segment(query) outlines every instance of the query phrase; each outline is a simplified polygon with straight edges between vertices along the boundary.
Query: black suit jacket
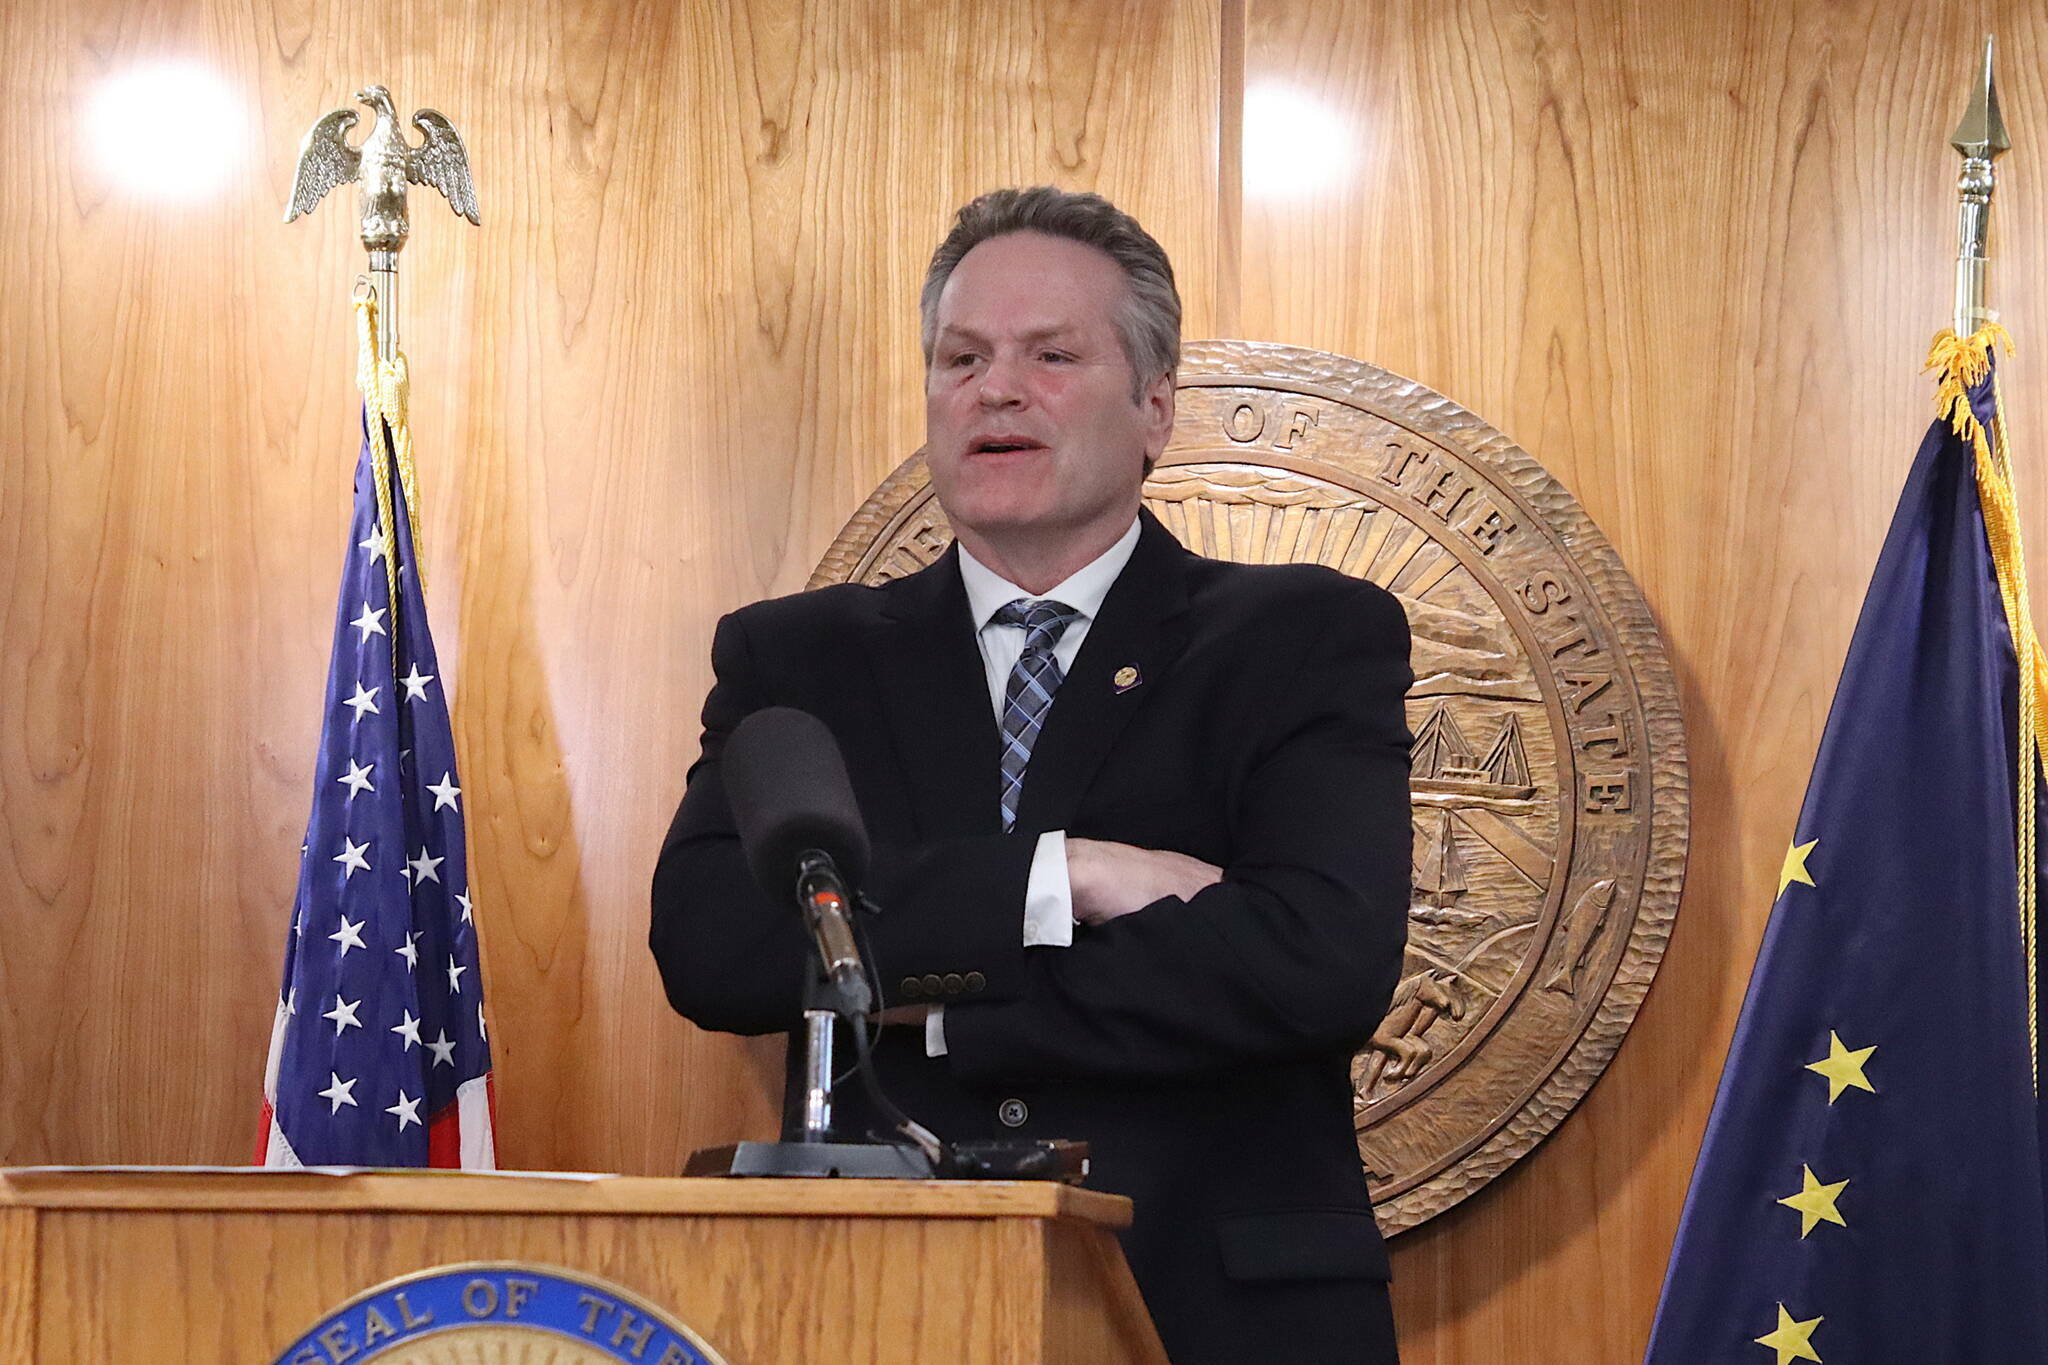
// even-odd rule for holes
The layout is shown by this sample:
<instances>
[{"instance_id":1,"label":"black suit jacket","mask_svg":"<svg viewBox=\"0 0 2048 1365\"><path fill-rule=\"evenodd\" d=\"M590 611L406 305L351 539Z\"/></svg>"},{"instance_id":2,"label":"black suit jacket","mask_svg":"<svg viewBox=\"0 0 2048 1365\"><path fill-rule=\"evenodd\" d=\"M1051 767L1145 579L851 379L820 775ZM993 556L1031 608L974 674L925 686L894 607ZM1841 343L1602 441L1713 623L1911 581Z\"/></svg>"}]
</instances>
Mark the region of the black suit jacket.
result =
<instances>
[{"instance_id":1,"label":"black suit jacket","mask_svg":"<svg viewBox=\"0 0 2048 1365\"><path fill-rule=\"evenodd\" d=\"M871 958L888 1003L944 1002L947 1056L927 1059L921 1029L887 1028L875 1051L884 1088L912 1116L948 1139L1032 1136L1085 1138L1094 1148L1091 1185L1135 1198L1125 1251L1174 1361L1392 1361L1386 1263L1354 1141L1348 1063L1383 1015L1402 963L1410 873L1407 730L1408 632L1400 606L1381 588L1316 566L1239 566L1192 556L1147 513L1139 541L1070 668L1031 756L1016 832L999 832L998 733L954 549L926 571L876 588L840 586L748 606L718 623L703 745L655 872L651 943L674 1007L705 1028L751 1034L794 1028L809 943L791 907L770 903L747 875L719 774L722 743L742 716L765 705L792 705L823 718L840 742L875 848L867 889L881 912L863 918ZM1221 884L1076 933L1068 949L1022 947L1022 902L1037 834L1048 829L1186 853L1224 868Z\"/></svg>"}]
</instances>

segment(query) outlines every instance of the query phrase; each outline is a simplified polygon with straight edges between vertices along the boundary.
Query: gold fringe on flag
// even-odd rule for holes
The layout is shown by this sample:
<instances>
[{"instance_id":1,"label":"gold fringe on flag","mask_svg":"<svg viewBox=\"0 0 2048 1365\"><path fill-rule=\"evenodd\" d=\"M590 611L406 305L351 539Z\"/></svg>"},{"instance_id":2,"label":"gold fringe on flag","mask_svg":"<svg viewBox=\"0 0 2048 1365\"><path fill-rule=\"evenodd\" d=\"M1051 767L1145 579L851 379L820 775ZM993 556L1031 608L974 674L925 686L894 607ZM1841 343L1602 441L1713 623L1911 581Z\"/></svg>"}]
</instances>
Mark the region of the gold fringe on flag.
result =
<instances>
[{"instance_id":1,"label":"gold fringe on flag","mask_svg":"<svg viewBox=\"0 0 2048 1365\"><path fill-rule=\"evenodd\" d=\"M420 574L419 587L425 589L413 446L409 426L409 373L402 351L386 359L376 354L375 293L361 290L354 300L358 318L359 348L358 386L364 397L378 505L379 526L387 580L394 647L392 651L394 673L398 651L396 645L400 597L396 561L397 544L389 469L395 462L406 503L415 572Z\"/></svg>"},{"instance_id":2,"label":"gold fringe on flag","mask_svg":"<svg viewBox=\"0 0 2048 1365\"><path fill-rule=\"evenodd\" d=\"M1967 392L1990 372L1994 344L2011 353L2013 343L2004 328L1991 322L1965 339L1949 328L1934 336L1926 367L1938 374L1937 411L1974 450L1976 484L2007 624L2019 667L2017 804L2019 913L2027 983L2029 1040L2037 1095L2039 1086L2037 931L2036 771L2041 758L2040 721L2048 712L2048 666L2031 619L2024 555L2002 403L1994 380L1994 429L1988 433L1971 408Z\"/></svg>"}]
</instances>

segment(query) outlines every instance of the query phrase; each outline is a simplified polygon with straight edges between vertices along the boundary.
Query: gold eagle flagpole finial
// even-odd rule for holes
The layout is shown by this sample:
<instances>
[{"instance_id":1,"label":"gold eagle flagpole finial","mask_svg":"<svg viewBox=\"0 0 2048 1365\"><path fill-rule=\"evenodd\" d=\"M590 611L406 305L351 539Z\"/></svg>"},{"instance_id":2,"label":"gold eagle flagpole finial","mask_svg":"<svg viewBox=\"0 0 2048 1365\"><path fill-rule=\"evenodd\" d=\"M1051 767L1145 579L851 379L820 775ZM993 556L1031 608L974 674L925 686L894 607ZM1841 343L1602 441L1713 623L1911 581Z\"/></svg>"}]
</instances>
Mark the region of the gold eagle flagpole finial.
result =
<instances>
[{"instance_id":1,"label":"gold eagle flagpole finial","mask_svg":"<svg viewBox=\"0 0 2048 1365\"><path fill-rule=\"evenodd\" d=\"M1951 145L1964 159L1958 182L1959 206L1954 329L1958 337L1967 338L1992 319L1986 306L1987 241L1990 205L1995 186L1994 160L2011 147L2002 117L1993 76L1994 39L1986 36L1981 73L1964 116L1952 136Z\"/></svg>"},{"instance_id":2,"label":"gold eagle flagpole finial","mask_svg":"<svg viewBox=\"0 0 2048 1365\"><path fill-rule=\"evenodd\" d=\"M409 235L407 184L429 185L443 193L458 216L480 223L464 142L446 117L431 109L417 110L411 121L424 137L419 147L408 145L386 86L370 85L353 96L375 113L375 122L360 147L350 146L345 135L360 119L352 108L334 110L318 119L303 139L284 222L311 211L331 189L348 182L359 183L360 239L369 256L368 294L359 276L355 301L359 341L358 381L365 403L365 427L377 497L379 534L394 624L400 602L393 474L402 488L413 555L419 555L419 507L408 413L408 371L398 346L397 257Z\"/></svg>"},{"instance_id":3,"label":"gold eagle flagpole finial","mask_svg":"<svg viewBox=\"0 0 2048 1365\"><path fill-rule=\"evenodd\" d=\"M369 257L371 286L376 292L377 351L386 361L396 356L397 332L396 284L397 256L409 236L407 184L428 185L444 194L456 214L479 225L477 203L463 141L447 117L429 108L416 111L411 121L424 138L421 146L409 146L386 86L372 85L355 92L354 99L374 111L375 123L359 148L350 146L345 136L360 119L349 107L331 111L314 124L303 140L284 222L311 211L331 189L348 182L359 182L360 236Z\"/></svg>"}]
</instances>

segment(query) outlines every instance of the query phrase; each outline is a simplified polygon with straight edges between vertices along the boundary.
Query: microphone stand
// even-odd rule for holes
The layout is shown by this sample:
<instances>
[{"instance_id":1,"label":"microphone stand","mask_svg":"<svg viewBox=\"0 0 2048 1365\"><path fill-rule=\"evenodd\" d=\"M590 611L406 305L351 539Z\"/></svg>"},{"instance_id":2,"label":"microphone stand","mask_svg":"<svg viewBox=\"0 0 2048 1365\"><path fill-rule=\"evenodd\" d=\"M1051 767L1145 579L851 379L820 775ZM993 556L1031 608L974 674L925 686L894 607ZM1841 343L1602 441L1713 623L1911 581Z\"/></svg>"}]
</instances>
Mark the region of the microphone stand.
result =
<instances>
[{"instance_id":1,"label":"microphone stand","mask_svg":"<svg viewBox=\"0 0 2048 1365\"><path fill-rule=\"evenodd\" d=\"M830 983L821 974L811 974L804 988L805 1057L801 1106L786 1102L783 1135L784 1143L826 1143L832 1141L833 1119L833 1090L836 1076L835 1035L837 1012L820 998L833 993Z\"/></svg>"},{"instance_id":2,"label":"microphone stand","mask_svg":"<svg viewBox=\"0 0 2048 1365\"><path fill-rule=\"evenodd\" d=\"M844 1140L834 1127L833 1090L837 1076L835 1034L839 1011L819 1002L838 999L838 987L821 973L812 973L805 988L805 1049L801 1098L793 1085L786 1101L782 1140L773 1143L746 1142L693 1154L685 1175L717 1174L755 1176L932 1179L938 1174L933 1154L919 1145ZM866 1026L863 1019L852 1019L847 1026L857 1030ZM857 1065L865 1072L868 1064L864 1054Z\"/></svg>"},{"instance_id":3,"label":"microphone stand","mask_svg":"<svg viewBox=\"0 0 2048 1365\"><path fill-rule=\"evenodd\" d=\"M684 1175L936 1179L1048 1179L1079 1183L1088 1172L1088 1144L1060 1139L944 1143L897 1108L880 1089L870 1055L869 1014L876 1000L853 929L852 898L830 857L808 852L803 857L794 893L817 951L807 967L803 993L804 1054L800 1089L793 1074L787 1080L781 1141L749 1142L698 1151L687 1162ZM843 1019L856 1047L855 1068L874 1114L899 1132L901 1141L845 1141L835 1128L833 1093L838 1076L836 1028Z\"/></svg>"},{"instance_id":4,"label":"microphone stand","mask_svg":"<svg viewBox=\"0 0 2048 1365\"><path fill-rule=\"evenodd\" d=\"M852 904L835 866L823 854L807 854L794 891L817 950L808 967L803 990L804 1052L801 1097L795 1084L787 1087L782 1139L774 1143L748 1142L693 1153L684 1174L705 1175L934 1179L945 1160L943 1145L929 1132L902 1115L880 1092L868 1054L867 1015L875 1000L851 932ZM856 1067L878 1114L897 1122L906 1139L900 1143L843 1141L835 1129L833 1095L837 1079L836 1026L842 1018L852 1032L857 1050Z\"/></svg>"}]
</instances>

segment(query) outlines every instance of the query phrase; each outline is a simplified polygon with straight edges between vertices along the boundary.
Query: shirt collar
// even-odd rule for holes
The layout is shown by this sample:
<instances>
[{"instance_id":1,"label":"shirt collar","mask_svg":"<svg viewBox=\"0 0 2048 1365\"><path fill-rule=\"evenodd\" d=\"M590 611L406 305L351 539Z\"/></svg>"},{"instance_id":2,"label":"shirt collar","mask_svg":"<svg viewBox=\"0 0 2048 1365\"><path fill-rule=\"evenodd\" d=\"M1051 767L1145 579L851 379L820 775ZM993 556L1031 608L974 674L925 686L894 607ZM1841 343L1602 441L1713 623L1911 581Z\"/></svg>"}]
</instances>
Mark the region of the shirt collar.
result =
<instances>
[{"instance_id":1,"label":"shirt collar","mask_svg":"<svg viewBox=\"0 0 2048 1365\"><path fill-rule=\"evenodd\" d=\"M964 546L960 544L959 565L972 617L978 631L987 627L992 617L1004 606L1018 599L1038 600L1055 599L1074 609L1082 619L1091 619L1098 614L1112 586L1133 554L1140 532L1140 522L1135 517L1130 527L1108 550L1043 594L1029 594L976 559Z\"/></svg>"}]
</instances>

